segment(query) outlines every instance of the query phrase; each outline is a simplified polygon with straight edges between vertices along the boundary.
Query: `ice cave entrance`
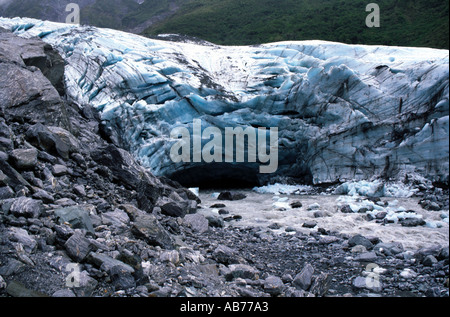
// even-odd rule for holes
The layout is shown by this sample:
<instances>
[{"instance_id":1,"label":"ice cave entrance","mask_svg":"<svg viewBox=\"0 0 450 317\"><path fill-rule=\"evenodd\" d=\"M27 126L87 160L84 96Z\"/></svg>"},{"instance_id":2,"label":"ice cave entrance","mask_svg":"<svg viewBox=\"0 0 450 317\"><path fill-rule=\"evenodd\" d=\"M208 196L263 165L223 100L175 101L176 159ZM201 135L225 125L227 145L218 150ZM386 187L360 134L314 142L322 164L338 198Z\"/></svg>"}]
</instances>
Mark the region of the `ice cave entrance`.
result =
<instances>
[{"instance_id":1,"label":"ice cave entrance","mask_svg":"<svg viewBox=\"0 0 450 317\"><path fill-rule=\"evenodd\" d=\"M180 183L184 186L189 188L194 187L198 187L202 189L222 189L233 188L237 189L252 188L261 184L258 164L245 164L243 165L227 163L215 163L211 164L201 164L184 169L173 173L169 178Z\"/></svg>"}]
</instances>

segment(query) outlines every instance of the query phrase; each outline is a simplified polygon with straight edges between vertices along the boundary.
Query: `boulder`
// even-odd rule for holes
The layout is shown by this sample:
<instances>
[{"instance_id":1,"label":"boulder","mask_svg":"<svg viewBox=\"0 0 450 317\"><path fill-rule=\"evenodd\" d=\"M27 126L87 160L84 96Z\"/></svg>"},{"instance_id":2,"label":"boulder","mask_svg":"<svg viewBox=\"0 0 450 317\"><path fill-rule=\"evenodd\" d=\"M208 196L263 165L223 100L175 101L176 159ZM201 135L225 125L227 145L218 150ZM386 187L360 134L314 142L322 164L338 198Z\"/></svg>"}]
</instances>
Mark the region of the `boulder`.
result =
<instances>
[{"instance_id":1,"label":"boulder","mask_svg":"<svg viewBox=\"0 0 450 317\"><path fill-rule=\"evenodd\" d=\"M170 202L161 206L161 213L168 216L173 217L179 217L184 218L187 213L187 211L181 207L180 206L180 205L174 202Z\"/></svg>"},{"instance_id":2,"label":"boulder","mask_svg":"<svg viewBox=\"0 0 450 317\"><path fill-rule=\"evenodd\" d=\"M13 281L9 282L6 288L6 291L10 296L15 297L23 297L27 298L38 297L49 297L45 294L28 288L21 283L16 281Z\"/></svg>"},{"instance_id":3,"label":"boulder","mask_svg":"<svg viewBox=\"0 0 450 317\"><path fill-rule=\"evenodd\" d=\"M362 289L370 290L376 292L380 292L383 288L383 284L378 279L368 276L369 277L364 277L358 276L360 277L357 277L353 280L352 285L355 290L364 290Z\"/></svg>"},{"instance_id":4,"label":"boulder","mask_svg":"<svg viewBox=\"0 0 450 317\"><path fill-rule=\"evenodd\" d=\"M3 200L13 198L15 197L15 194L13 190L8 186L3 186L5 187L0 187L0 200Z\"/></svg>"},{"instance_id":5,"label":"boulder","mask_svg":"<svg viewBox=\"0 0 450 317\"><path fill-rule=\"evenodd\" d=\"M97 280L95 278L91 277L87 271L81 271L76 277L76 283L74 288L72 288L73 292L75 293L77 297L91 297L93 293L96 289L98 284L99 284Z\"/></svg>"},{"instance_id":6,"label":"boulder","mask_svg":"<svg viewBox=\"0 0 450 317\"><path fill-rule=\"evenodd\" d=\"M20 197L15 199L10 208L10 212L16 217L20 217L22 216L26 218L37 218L43 211L43 205L41 201L30 198L24 197Z\"/></svg>"},{"instance_id":7,"label":"boulder","mask_svg":"<svg viewBox=\"0 0 450 317\"><path fill-rule=\"evenodd\" d=\"M356 235L349 239L348 244L351 247L353 247L357 245L361 245L365 247L367 250L371 250L373 247L373 245L371 241L367 238L359 234Z\"/></svg>"},{"instance_id":8,"label":"boulder","mask_svg":"<svg viewBox=\"0 0 450 317\"><path fill-rule=\"evenodd\" d=\"M296 209L301 208L303 206L301 202L299 201L295 201L290 204L291 208Z\"/></svg>"},{"instance_id":9,"label":"boulder","mask_svg":"<svg viewBox=\"0 0 450 317\"><path fill-rule=\"evenodd\" d=\"M106 272L108 272L115 267L120 269L131 274L135 272L134 268L127 264L126 264L119 260L113 258L105 254L101 253L90 253L87 257L86 259L88 262L93 264L102 270Z\"/></svg>"},{"instance_id":10,"label":"boulder","mask_svg":"<svg viewBox=\"0 0 450 317\"><path fill-rule=\"evenodd\" d=\"M270 276L269 276L265 279L263 285L265 293L266 292L273 296L277 296L281 294L285 288L285 286L282 280L278 277L272 275Z\"/></svg>"},{"instance_id":11,"label":"boulder","mask_svg":"<svg viewBox=\"0 0 450 317\"><path fill-rule=\"evenodd\" d=\"M314 268L308 263L307 263L300 273L295 276L293 281L293 285L298 289L299 289L307 291L310 287L312 283L312 279L314 272Z\"/></svg>"},{"instance_id":12,"label":"boulder","mask_svg":"<svg viewBox=\"0 0 450 317\"><path fill-rule=\"evenodd\" d=\"M82 232L77 229L74 234L67 240L64 246L67 253L75 262L79 263L83 261L87 256L91 250L92 245L90 241L86 238Z\"/></svg>"},{"instance_id":13,"label":"boulder","mask_svg":"<svg viewBox=\"0 0 450 317\"><path fill-rule=\"evenodd\" d=\"M0 160L0 169L1 173L0 174L1 182L5 185L6 185L10 186L13 190L17 192L25 188L29 188L33 187L29 183L29 182L25 180L23 176L14 169L9 163L4 160Z\"/></svg>"},{"instance_id":14,"label":"boulder","mask_svg":"<svg viewBox=\"0 0 450 317\"><path fill-rule=\"evenodd\" d=\"M433 255L429 255L427 256L423 259L422 264L425 266L431 267L439 262L438 261Z\"/></svg>"},{"instance_id":15,"label":"boulder","mask_svg":"<svg viewBox=\"0 0 450 317\"><path fill-rule=\"evenodd\" d=\"M306 228L310 228L311 229L316 227L318 223L314 221L305 221L307 222L303 223L302 227Z\"/></svg>"},{"instance_id":16,"label":"boulder","mask_svg":"<svg viewBox=\"0 0 450 317\"><path fill-rule=\"evenodd\" d=\"M65 165L57 164L52 166L52 174L57 177L59 177L67 174L68 173L68 169Z\"/></svg>"},{"instance_id":17,"label":"boulder","mask_svg":"<svg viewBox=\"0 0 450 317\"><path fill-rule=\"evenodd\" d=\"M447 246L448 247L444 247L440 250L438 255L437 258L439 261L446 260L448 261L449 259L449 247Z\"/></svg>"},{"instance_id":18,"label":"boulder","mask_svg":"<svg viewBox=\"0 0 450 317\"><path fill-rule=\"evenodd\" d=\"M324 296L328 291L330 288L332 279L332 275L325 273L321 273L321 274L317 276L314 280L312 285L310 288L310 293L314 294L315 296L320 297Z\"/></svg>"},{"instance_id":19,"label":"boulder","mask_svg":"<svg viewBox=\"0 0 450 317\"><path fill-rule=\"evenodd\" d=\"M353 211L349 205L345 205L340 209L342 213L353 213Z\"/></svg>"},{"instance_id":20,"label":"boulder","mask_svg":"<svg viewBox=\"0 0 450 317\"><path fill-rule=\"evenodd\" d=\"M22 244L25 251L30 253L34 250L37 244L36 240L31 236L28 233L25 229L15 227L11 227L9 230L9 239L14 242L18 242L18 243Z\"/></svg>"},{"instance_id":21,"label":"boulder","mask_svg":"<svg viewBox=\"0 0 450 317\"><path fill-rule=\"evenodd\" d=\"M0 186L6 186L7 184L8 177L0 170Z\"/></svg>"},{"instance_id":22,"label":"boulder","mask_svg":"<svg viewBox=\"0 0 450 317\"><path fill-rule=\"evenodd\" d=\"M176 250L169 250L171 251L166 251L162 252L160 256L160 260L164 262L169 262L175 265L178 265L180 262L180 253Z\"/></svg>"},{"instance_id":23,"label":"boulder","mask_svg":"<svg viewBox=\"0 0 450 317\"><path fill-rule=\"evenodd\" d=\"M193 232L201 234L209 230L209 223L207 219L203 215L199 214L189 214L184 217L184 220L185 224L189 226L193 231Z\"/></svg>"},{"instance_id":24,"label":"boulder","mask_svg":"<svg viewBox=\"0 0 450 317\"><path fill-rule=\"evenodd\" d=\"M221 192L218 197L218 200L224 200L233 201L242 200L246 198L247 197L245 194L239 193L235 193L227 191L225 192Z\"/></svg>"},{"instance_id":25,"label":"boulder","mask_svg":"<svg viewBox=\"0 0 450 317\"><path fill-rule=\"evenodd\" d=\"M32 196L32 198L40 200L45 203L54 203L55 199L53 195L44 190L38 189Z\"/></svg>"},{"instance_id":26,"label":"boulder","mask_svg":"<svg viewBox=\"0 0 450 317\"><path fill-rule=\"evenodd\" d=\"M56 85L63 94L64 64L62 59L51 46L36 38L25 39L8 32L1 32L0 37L0 42L3 52L10 50L0 64L0 104L0 108L5 114L6 119L22 122L45 122L52 125L65 126L69 125L66 106L52 82ZM49 62L47 66L42 66L48 62L43 63L44 59ZM43 72L50 77L44 76ZM51 62L55 64L50 67Z\"/></svg>"},{"instance_id":27,"label":"boulder","mask_svg":"<svg viewBox=\"0 0 450 317\"><path fill-rule=\"evenodd\" d=\"M239 263L239 259L237 254L236 251L224 245L219 245L214 251L212 255L212 258L219 263L221 263L227 265L233 264L237 264Z\"/></svg>"},{"instance_id":28,"label":"boulder","mask_svg":"<svg viewBox=\"0 0 450 317\"><path fill-rule=\"evenodd\" d=\"M141 213L141 214L136 215L132 224L132 233L138 238L142 239L146 242L151 245L158 246L162 247L166 249L174 249L174 241L171 235L163 228L154 215Z\"/></svg>"},{"instance_id":29,"label":"boulder","mask_svg":"<svg viewBox=\"0 0 450 317\"><path fill-rule=\"evenodd\" d=\"M394 243L396 242L391 243L387 243L379 242L381 243L377 243L373 249L374 252L381 254L389 256L396 255L403 252L404 250L403 245L400 243Z\"/></svg>"},{"instance_id":30,"label":"boulder","mask_svg":"<svg viewBox=\"0 0 450 317\"><path fill-rule=\"evenodd\" d=\"M37 123L29 128L26 132L25 135L26 140L39 149L51 153L49 154L58 155L64 159L68 159L70 152L70 144L66 143L58 135L54 133L47 127L40 123Z\"/></svg>"},{"instance_id":31,"label":"boulder","mask_svg":"<svg viewBox=\"0 0 450 317\"><path fill-rule=\"evenodd\" d=\"M68 289L62 289L57 291L52 294L52 297L59 298L71 298L76 297L75 293L72 290Z\"/></svg>"},{"instance_id":32,"label":"boulder","mask_svg":"<svg viewBox=\"0 0 450 317\"><path fill-rule=\"evenodd\" d=\"M93 226L92 221L89 215L89 211L77 206L72 206L74 207L69 207L57 209L54 212L60 224L69 223L73 229L83 229L94 234L94 230Z\"/></svg>"},{"instance_id":33,"label":"boulder","mask_svg":"<svg viewBox=\"0 0 450 317\"><path fill-rule=\"evenodd\" d=\"M123 211L119 209L115 209L114 211L110 212L102 213L101 216L102 222L104 225L113 226L119 227L126 226L130 223L130 219L126 212Z\"/></svg>"},{"instance_id":34,"label":"boulder","mask_svg":"<svg viewBox=\"0 0 450 317\"><path fill-rule=\"evenodd\" d=\"M414 227L423 226L427 223L421 218L406 218L399 221L399 223L404 227Z\"/></svg>"},{"instance_id":35,"label":"boulder","mask_svg":"<svg viewBox=\"0 0 450 317\"><path fill-rule=\"evenodd\" d=\"M366 252L364 253L358 254L355 258L356 261L363 262L375 262L378 258L377 254L374 252Z\"/></svg>"},{"instance_id":36,"label":"boulder","mask_svg":"<svg viewBox=\"0 0 450 317\"><path fill-rule=\"evenodd\" d=\"M36 149L15 149L17 150L13 150L10 154L10 158L11 162L16 169L21 170L34 169L37 163L37 157L38 153Z\"/></svg>"},{"instance_id":37,"label":"boulder","mask_svg":"<svg viewBox=\"0 0 450 317\"><path fill-rule=\"evenodd\" d=\"M125 290L136 287L136 281L132 274L129 270L125 269L120 265L116 265L118 266L113 266L108 272L109 275L113 286L116 291L121 290Z\"/></svg>"},{"instance_id":38,"label":"boulder","mask_svg":"<svg viewBox=\"0 0 450 317\"><path fill-rule=\"evenodd\" d=\"M259 278L259 276L260 272L258 270L251 266L244 264L233 264L228 267L229 271L226 273L225 278L229 281L239 278L246 279L255 280Z\"/></svg>"}]
</instances>

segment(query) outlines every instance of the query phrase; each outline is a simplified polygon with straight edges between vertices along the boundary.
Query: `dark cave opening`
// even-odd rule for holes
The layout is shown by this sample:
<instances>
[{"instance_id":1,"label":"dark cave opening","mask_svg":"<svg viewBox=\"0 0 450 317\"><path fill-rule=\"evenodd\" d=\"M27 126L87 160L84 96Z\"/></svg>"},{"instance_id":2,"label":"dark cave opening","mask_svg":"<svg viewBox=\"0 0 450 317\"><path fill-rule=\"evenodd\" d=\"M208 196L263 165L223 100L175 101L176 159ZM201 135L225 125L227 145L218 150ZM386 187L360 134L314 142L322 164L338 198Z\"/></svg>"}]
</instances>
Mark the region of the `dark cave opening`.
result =
<instances>
[{"instance_id":1,"label":"dark cave opening","mask_svg":"<svg viewBox=\"0 0 450 317\"><path fill-rule=\"evenodd\" d=\"M247 164L217 163L215 164L207 164L194 166L175 172L167 177L175 181L188 188L197 187L203 189L246 189L261 185L259 170L259 166L256 164Z\"/></svg>"}]
</instances>

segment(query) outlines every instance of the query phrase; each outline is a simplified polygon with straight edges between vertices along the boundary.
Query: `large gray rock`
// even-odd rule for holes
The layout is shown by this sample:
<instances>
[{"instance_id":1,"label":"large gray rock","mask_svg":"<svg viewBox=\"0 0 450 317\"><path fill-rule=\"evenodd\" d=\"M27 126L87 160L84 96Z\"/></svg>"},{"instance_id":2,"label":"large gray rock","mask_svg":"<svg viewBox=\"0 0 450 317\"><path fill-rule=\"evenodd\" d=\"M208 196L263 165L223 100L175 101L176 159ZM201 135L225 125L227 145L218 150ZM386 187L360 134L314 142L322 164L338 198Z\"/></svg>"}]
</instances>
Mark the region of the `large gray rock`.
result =
<instances>
[{"instance_id":1,"label":"large gray rock","mask_svg":"<svg viewBox=\"0 0 450 317\"><path fill-rule=\"evenodd\" d=\"M35 248L37 244L36 240L32 237L30 236L26 230L21 228L11 227L9 230L9 237L11 241L16 242L17 242L23 245L24 250L28 252L32 252Z\"/></svg>"},{"instance_id":2,"label":"large gray rock","mask_svg":"<svg viewBox=\"0 0 450 317\"><path fill-rule=\"evenodd\" d=\"M122 270L130 273L134 273L135 272L134 268L127 264L126 264L119 260L114 259L104 254L100 253L92 253L86 258L89 262L94 264L101 269L106 272L110 271L113 267L118 267Z\"/></svg>"},{"instance_id":3,"label":"large gray rock","mask_svg":"<svg viewBox=\"0 0 450 317\"><path fill-rule=\"evenodd\" d=\"M205 233L209 228L209 223L207 219L201 214L189 214L184 217L184 221L193 231L193 232L201 234L201 233Z\"/></svg>"},{"instance_id":4,"label":"large gray rock","mask_svg":"<svg viewBox=\"0 0 450 317\"><path fill-rule=\"evenodd\" d=\"M424 219L418 218L406 218L399 221L399 223L404 227L415 227L422 226L426 225L426 221Z\"/></svg>"},{"instance_id":5,"label":"large gray rock","mask_svg":"<svg viewBox=\"0 0 450 317\"><path fill-rule=\"evenodd\" d=\"M0 186L6 186L7 184L8 178L0 169Z\"/></svg>"},{"instance_id":6,"label":"large gray rock","mask_svg":"<svg viewBox=\"0 0 450 317\"><path fill-rule=\"evenodd\" d=\"M149 214L139 213L134 219L132 226L132 233L138 238L142 239L151 245L158 246L168 249L174 249L174 241L171 235L163 228L154 215Z\"/></svg>"},{"instance_id":7,"label":"large gray rock","mask_svg":"<svg viewBox=\"0 0 450 317\"><path fill-rule=\"evenodd\" d=\"M321 297L325 295L328 291L330 288L332 279L332 275L325 273L321 273L321 274L317 276L314 280L312 285L310 288L310 292L317 296L317 297Z\"/></svg>"},{"instance_id":8,"label":"large gray rock","mask_svg":"<svg viewBox=\"0 0 450 317\"><path fill-rule=\"evenodd\" d=\"M66 143L58 134L54 133L47 127L40 123L37 123L29 128L25 134L26 140L41 150L46 151L52 154L61 156L62 158L66 159L69 157L70 149L70 144Z\"/></svg>"},{"instance_id":9,"label":"large gray rock","mask_svg":"<svg viewBox=\"0 0 450 317\"><path fill-rule=\"evenodd\" d=\"M236 251L224 245L219 245L214 251L212 255L213 259L218 262L227 265L232 264L236 264L240 262L240 260Z\"/></svg>"},{"instance_id":10,"label":"large gray rock","mask_svg":"<svg viewBox=\"0 0 450 317\"><path fill-rule=\"evenodd\" d=\"M64 62L56 51L49 45L38 39L24 39L8 32L1 32L0 37L0 57L2 61L0 68L0 108L6 115L7 119L35 122L45 121L54 125L68 126L68 121L65 112L66 108L57 91L64 92Z\"/></svg>"},{"instance_id":11,"label":"large gray rock","mask_svg":"<svg viewBox=\"0 0 450 317\"><path fill-rule=\"evenodd\" d=\"M425 257L422 262L423 265L426 266L432 267L434 265L438 263L438 261L433 255L429 255Z\"/></svg>"},{"instance_id":12,"label":"large gray rock","mask_svg":"<svg viewBox=\"0 0 450 317\"><path fill-rule=\"evenodd\" d=\"M388 255L389 256L396 255L404 251L404 246L400 243L393 242L391 243L384 243L383 242L376 244L376 245L373 250L377 253L382 254Z\"/></svg>"},{"instance_id":13,"label":"large gray rock","mask_svg":"<svg viewBox=\"0 0 450 317\"><path fill-rule=\"evenodd\" d=\"M32 187L17 170L12 167L9 163L3 160L0 160L0 169L2 172L4 176L0 175L4 184L9 186L16 192L26 188L29 189Z\"/></svg>"},{"instance_id":14,"label":"large gray rock","mask_svg":"<svg viewBox=\"0 0 450 317\"><path fill-rule=\"evenodd\" d=\"M350 247L353 247L357 245L361 245L365 247L367 250L371 250L373 247L373 245L371 241L365 237L359 234L358 234L349 239L348 243Z\"/></svg>"},{"instance_id":15,"label":"large gray rock","mask_svg":"<svg viewBox=\"0 0 450 317\"><path fill-rule=\"evenodd\" d=\"M264 281L264 290L268 293L273 296L277 296L281 294L286 287L283 282L279 277L273 276L268 276Z\"/></svg>"},{"instance_id":16,"label":"large gray rock","mask_svg":"<svg viewBox=\"0 0 450 317\"><path fill-rule=\"evenodd\" d=\"M24 197L20 197L15 199L10 208L10 212L17 217L36 218L41 214L43 210L43 206L41 201L30 198Z\"/></svg>"},{"instance_id":17,"label":"large gray rock","mask_svg":"<svg viewBox=\"0 0 450 317\"><path fill-rule=\"evenodd\" d=\"M119 209L115 209L114 211L110 212L102 213L101 215L102 223L109 226L116 226L120 227L122 226L126 226L130 223L130 219L126 212L123 211Z\"/></svg>"},{"instance_id":18,"label":"large gray rock","mask_svg":"<svg viewBox=\"0 0 450 317\"><path fill-rule=\"evenodd\" d=\"M133 276L132 273L122 267L122 266L118 265L113 267L108 272L115 290L125 290L136 287L136 281Z\"/></svg>"},{"instance_id":19,"label":"large gray rock","mask_svg":"<svg viewBox=\"0 0 450 317\"><path fill-rule=\"evenodd\" d=\"M36 149L17 149L12 151L10 155L10 159L15 167L20 170L32 169L36 166L38 153Z\"/></svg>"},{"instance_id":20,"label":"large gray rock","mask_svg":"<svg viewBox=\"0 0 450 317\"><path fill-rule=\"evenodd\" d=\"M0 187L0 200L9 199L15 197L15 193L14 192L9 186L4 186L6 187Z\"/></svg>"},{"instance_id":21,"label":"large gray rock","mask_svg":"<svg viewBox=\"0 0 450 317\"><path fill-rule=\"evenodd\" d=\"M41 292L28 288L21 283L16 281L12 281L6 286L6 291L10 296L15 297L23 297L27 298L38 297L48 297L47 295Z\"/></svg>"},{"instance_id":22,"label":"large gray rock","mask_svg":"<svg viewBox=\"0 0 450 317\"><path fill-rule=\"evenodd\" d=\"M296 275L293 281L293 285L298 289L304 290L308 290L312 283L312 278L314 273L314 269L311 264L307 263L300 273Z\"/></svg>"},{"instance_id":23,"label":"large gray rock","mask_svg":"<svg viewBox=\"0 0 450 317\"><path fill-rule=\"evenodd\" d=\"M39 68L43 74L57 90L62 96L64 93L64 61L58 53L52 47L52 46L44 42L33 38L27 39L23 38L19 38L8 32L0 32L0 41L2 49L0 52L0 59L2 54L2 53L8 56L9 58L17 63Z\"/></svg>"},{"instance_id":24,"label":"large gray rock","mask_svg":"<svg viewBox=\"0 0 450 317\"><path fill-rule=\"evenodd\" d=\"M229 270L224 277L228 280L232 280L238 278L255 280L259 278L260 272L255 268L249 265L243 264L233 264L228 266Z\"/></svg>"},{"instance_id":25,"label":"large gray rock","mask_svg":"<svg viewBox=\"0 0 450 317\"><path fill-rule=\"evenodd\" d=\"M447 246L448 247L443 247L440 251L437 257L440 261L444 260L448 260L449 258L449 247Z\"/></svg>"},{"instance_id":26,"label":"large gray rock","mask_svg":"<svg viewBox=\"0 0 450 317\"><path fill-rule=\"evenodd\" d=\"M83 233L79 231L75 231L75 232L66 242L64 246L68 255L76 262L80 263L85 259L91 250L92 246L91 242L85 237Z\"/></svg>"},{"instance_id":27,"label":"large gray rock","mask_svg":"<svg viewBox=\"0 0 450 317\"><path fill-rule=\"evenodd\" d=\"M72 290L68 289L62 289L57 291L52 294L52 297L61 298L69 298L76 297L76 296Z\"/></svg>"},{"instance_id":28,"label":"large gray rock","mask_svg":"<svg viewBox=\"0 0 450 317\"><path fill-rule=\"evenodd\" d=\"M187 213L187 211L174 202L170 202L161 206L161 213L168 216L175 217L179 217L183 218Z\"/></svg>"},{"instance_id":29,"label":"large gray rock","mask_svg":"<svg viewBox=\"0 0 450 317\"><path fill-rule=\"evenodd\" d=\"M73 229L84 229L94 234L94 230L93 226L92 221L89 215L89 211L86 210L80 207L69 207L65 208L56 209L54 212L60 224L65 223L69 223Z\"/></svg>"},{"instance_id":30,"label":"large gray rock","mask_svg":"<svg viewBox=\"0 0 450 317\"><path fill-rule=\"evenodd\" d=\"M378 257L376 253L374 252L367 252L359 254L355 257L356 262L357 261L364 262L373 262L377 261Z\"/></svg>"},{"instance_id":31,"label":"large gray rock","mask_svg":"<svg viewBox=\"0 0 450 317\"><path fill-rule=\"evenodd\" d=\"M163 185L161 181L140 165L132 155L126 151L110 144L108 146L93 150L91 154L92 158L100 165L109 168L112 173L113 180L119 182L129 189L136 190L138 207L144 211L152 212L155 205L159 198L164 192L168 195L175 190Z\"/></svg>"}]
</instances>

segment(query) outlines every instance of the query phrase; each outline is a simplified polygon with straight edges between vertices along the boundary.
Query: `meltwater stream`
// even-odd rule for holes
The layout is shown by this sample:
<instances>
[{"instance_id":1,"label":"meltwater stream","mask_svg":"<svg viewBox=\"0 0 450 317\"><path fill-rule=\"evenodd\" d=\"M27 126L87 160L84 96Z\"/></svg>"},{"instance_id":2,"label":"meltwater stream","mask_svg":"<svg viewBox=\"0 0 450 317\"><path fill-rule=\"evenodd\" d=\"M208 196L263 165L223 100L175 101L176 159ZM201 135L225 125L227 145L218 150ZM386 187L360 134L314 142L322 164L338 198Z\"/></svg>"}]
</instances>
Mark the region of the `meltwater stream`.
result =
<instances>
[{"instance_id":1,"label":"meltwater stream","mask_svg":"<svg viewBox=\"0 0 450 317\"><path fill-rule=\"evenodd\" d=\"M201 212L219 214L219 210L227 210L229 214L223 216L238 219L226 222L226 226L249 227L258 227L262 230L271 230L281 234L294 234L298 232L305 234L317 232L318 228L351 236L358 234L368 237L377 237L386 243L395 242L401 243L406 250L415 250L439 245L448 246L449 236L448 211L427 211L418 204L420 199L415 197L409 198L382 197L380 203L374 205L378 206L372 212L360 213L342 213L341 208L346 205L356 208L367 206L368 200L361 197L334 195L312 195L259 193L250 189L238 191L248 197L237 201L221 201L217 199L218 190L201 190L199 196L202 201L202 207ZM411 227L404 227L398 221L404 217L421 218L427 223L423 226ZM369 221L367 215L380 213L378 212L386 212L386 219L390 219L389 224L379 223L374 219ZM314 222L318 224L313 228L306 228L302 226L307 222ZM301 202L302 208L291 208L290 204L297 201ZM223 203L226 207L216 208L212 206ZM413 209L415 213L411 213Z\"/></svg>"}]
</instances>

